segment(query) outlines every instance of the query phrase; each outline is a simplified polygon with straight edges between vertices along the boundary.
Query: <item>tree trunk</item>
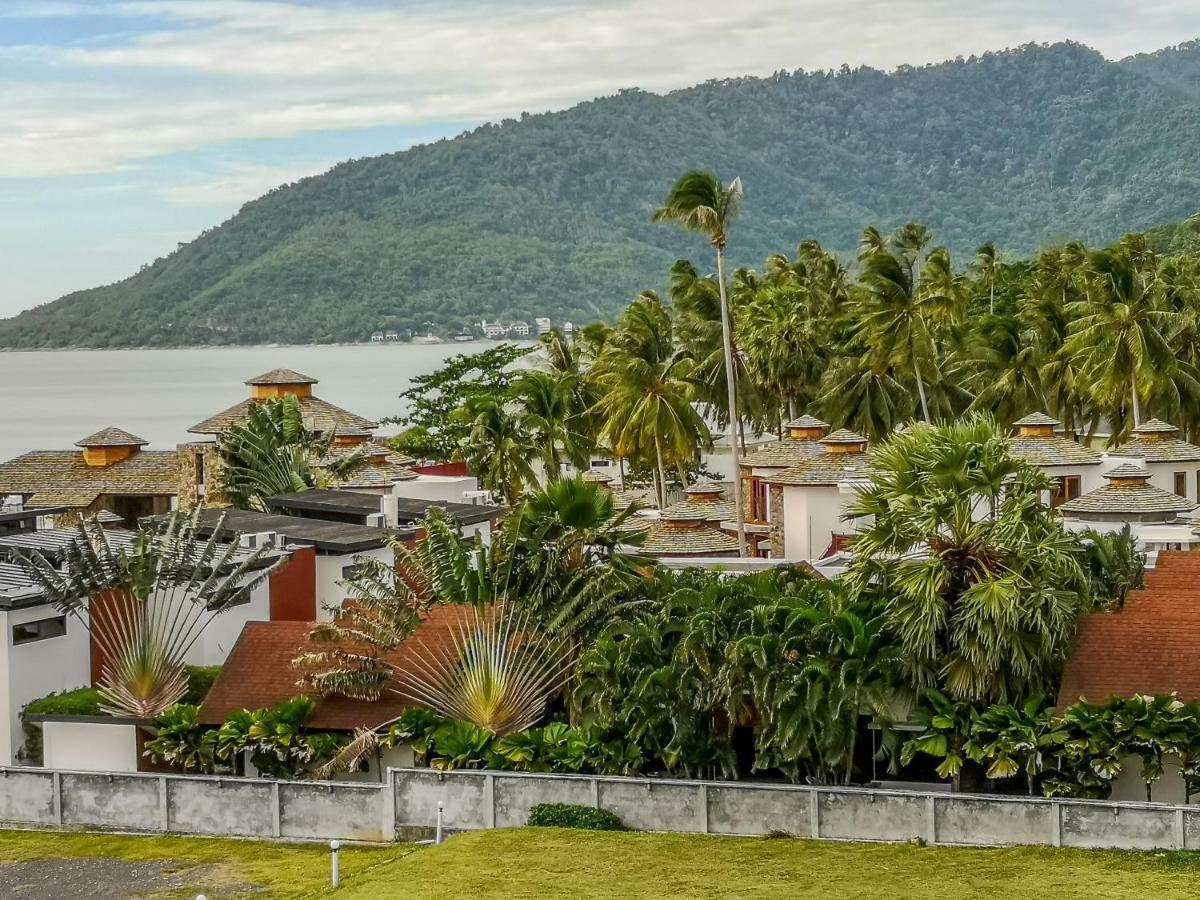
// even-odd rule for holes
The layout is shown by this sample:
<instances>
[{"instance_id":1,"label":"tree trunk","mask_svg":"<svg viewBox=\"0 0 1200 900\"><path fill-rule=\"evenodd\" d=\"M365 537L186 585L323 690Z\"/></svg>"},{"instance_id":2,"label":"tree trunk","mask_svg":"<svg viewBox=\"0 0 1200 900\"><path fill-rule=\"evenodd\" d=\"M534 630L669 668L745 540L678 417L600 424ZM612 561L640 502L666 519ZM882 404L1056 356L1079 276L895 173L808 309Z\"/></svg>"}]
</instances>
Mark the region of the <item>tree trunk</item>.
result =
<instances>
[{"instance_id":1,"label":"tree trunk","mask_svg":"<svg viewBox=\"0 0 1200 900\"><path fill-rule=\"evenodd\" d=\"M729 420L728 436L731 455L733 494L733 502L735 513L740 557L747 557L747 549L744 511L742 504L741 475L739 444L735 424L740 422L737 409L735 374L730 320L724 273L724 247L719 245L715 248L717 252L717 271L720 301L728 400L729 408L728 412Z\"/></svg>"},{"instance_id":2,"label":"tree trunk","mask_svg":"<svg viewBox=\"0 0 1200 900\"><path fill-rule=\"evenodd\" d=\"M1132 409L1134 420L1134 426L1137 427L1141 425L1141 413L1136 380L1136 374L1131 374L1131 389Z\"/></svg>"},{"instance_id":3,"label":"tree trunk","mask_svg":"<svg viewBox=\"0 0 1200 900\"><path fill-rule=\"evenodd\" d=\"M910 345L913 356L913 364L923 419L928 425L931 421L927 400L916 352L916 345L915 340L911 340Z\"/></svg>"},{"instance_id":4,"label":"tree trunk","mask_svg":"<svg viewBox=\"0 0 1200 900\"><path fill-rule=\"evenodd\" d=\"M657 462L657 470L659 483L658 500L660 510L666 508L666 476L661 445L661 437L656 433L655 438L655 446Z\"/></svg>"}]
</instances>

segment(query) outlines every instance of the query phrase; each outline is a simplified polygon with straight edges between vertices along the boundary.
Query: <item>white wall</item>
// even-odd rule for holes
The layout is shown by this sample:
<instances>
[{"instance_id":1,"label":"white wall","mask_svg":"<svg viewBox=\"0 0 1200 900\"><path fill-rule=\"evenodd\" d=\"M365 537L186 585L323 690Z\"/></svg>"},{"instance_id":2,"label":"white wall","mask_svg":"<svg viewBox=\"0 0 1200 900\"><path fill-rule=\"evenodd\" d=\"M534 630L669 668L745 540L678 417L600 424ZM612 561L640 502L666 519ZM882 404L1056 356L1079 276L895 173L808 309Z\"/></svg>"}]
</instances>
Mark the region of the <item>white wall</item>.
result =
<instances>
[{"instance_id":1,"label":"white wall","mask_svg":"<svg viewBox=\"0 0 1200 900\"><path fill-rule=\"evenodd\" d=\"M847 520L843 517L858 495L858 489L850 482L840 485L783 485L783 503L784 557L792 562L813 561L820 558L832 542L834 534L848 534L860 529L867 519Z\"/></svg>"},{"instance_id":2,"label":"white wall","mask_svg":"<svg viewBox=\"0 0 1200 900\"><path fill-rule=\"evenodd\" d=\"M259 582L252 590L250 602L231 607L213 617L204 631L201 638L187 655L186 662L192 665L218 665L224 662L240 635L245 624L250 621L270 621L270 581L269 577Z\"/></svg>"},{"instance_id":3,"label":"white wall","mask_svg":"<svg viewBox=\"0 0 1200 900\"><path fill-rule=\"evenodd\" d=\"M20 712L26 704L53 692L73 690L90 684L90 644L88 632L81 622L72 616L67 616L67 630L65 635L13 646L12 629L14 625L60 615L55 609L47 605L18 610L0 611L0 735L0 765L12 765L24 741L20 720Z\"/></svg>"},{"instance_id":4,"label":"white wall","mask_svg":"<svg viewBox=\"0 0 1200 900\"><path fill-rule=\"evenodd\" d=\"M343 569L355 565L357 559L365 557L376 559L390 566L394 561L394 553L388 546L355 554L336 555L316 553L316 616L318 621L327 621L332 617L328 607L340 608L345 599L349 596L345 588L341 584L344 580Z\"/></svg>"},{"instance_id":5,"label":"white wall","mask_svg":"<svg viewBox=\"0 0 1200 900\"><path fill-rule=\"evenodd\" d=\"M48 768L77 771L118 772L138 772L138 761L136 728L133 724L46 721L42 724L44 765Z\"/></svg>"},{"instance_id":6,"label":"white wall","mask_svg":"<svg viewBox=\"0 0 1200 900\"><path fill-rule=\"evenodd\" d=\"M416 479L397 482L393 485L392 493L400 497L457 502L464 502L464 494L468 492L478 490L478 480L471 476L452 476L421 474Z\"/></svg>"}]
</instances>

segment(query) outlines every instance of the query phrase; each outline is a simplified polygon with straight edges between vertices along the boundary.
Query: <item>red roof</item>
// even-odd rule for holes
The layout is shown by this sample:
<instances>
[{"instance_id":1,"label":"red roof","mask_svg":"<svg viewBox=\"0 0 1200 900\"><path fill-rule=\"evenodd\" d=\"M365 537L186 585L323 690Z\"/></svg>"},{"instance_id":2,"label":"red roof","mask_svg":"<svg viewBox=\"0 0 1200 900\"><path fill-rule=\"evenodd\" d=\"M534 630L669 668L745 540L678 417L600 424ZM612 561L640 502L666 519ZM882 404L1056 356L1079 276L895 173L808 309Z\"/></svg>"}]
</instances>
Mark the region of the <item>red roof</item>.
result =
<instances>
[{"instance_id":1,"label":"red roof","mask_svg":"<svg viewBox=\"0 0 1200 900\"><path fill-rule=\"evenodd\" d=\"M229 712L273 706L300 694L307 694L317 700L316 710L305 726L324 730L352 730L358 727L374 727L399 715L405 708L422 705L386 688L377 701L358 700L336 695L322 698L298 684L304 672L291 662L301 653L322 646L309 640L312 623L288 621L246 623L203 704L199 720L205 724L221 724ZM391 661L402 668L418 648L440 659L438 648L452 648L459 623L465 623L471 614L470 607L443 605L433 608L413 635L391 654Z\"/></svg>"},{"instance_id":2,"label":"red roof","mask_svg":"<svg viewBox=\"0 0 1200 900\"><path fill-rule=\"evenodd\" d=\"M1108 698L1175 693L1183 700L1200 699L1200 552L1167 551L1159 554L1155 569L1147 570L1144 589L1130 593L1122 610L1088 614L1082 618L1064 673L1058 700L1060 710L1082 698L1094 703L1104 703Z\"/></svg>"}]
</instances>

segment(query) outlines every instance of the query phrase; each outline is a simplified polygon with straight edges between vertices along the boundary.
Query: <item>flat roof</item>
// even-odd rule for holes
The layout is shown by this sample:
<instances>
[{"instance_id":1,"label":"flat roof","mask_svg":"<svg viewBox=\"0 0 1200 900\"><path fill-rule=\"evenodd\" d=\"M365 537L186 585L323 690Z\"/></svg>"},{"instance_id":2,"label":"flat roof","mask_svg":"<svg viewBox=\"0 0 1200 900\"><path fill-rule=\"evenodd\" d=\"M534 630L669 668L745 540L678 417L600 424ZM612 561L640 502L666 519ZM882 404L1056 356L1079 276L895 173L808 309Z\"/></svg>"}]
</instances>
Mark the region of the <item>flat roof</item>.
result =
<instances>
[{"instance_id":1,"label":"flat roof","mask_svg":"<svg viewBox=\"0 0 1200 900\"><path fill-rule=\"evenodd\" d=\"M292 543L313 545L317 550L341 555L361 552L386 546L389 536L406 536L404 531L382 529L362 525L250 510L209 508L202 511L200 517L201 526L213 530L224 515L226 533L239 532L243 534L270 532L282 535Z\"/></svg>"},{"instance_id":2,"label":"flat roof","mask_svg":"<svg viewBox=\"0 0 1200 900\"><path fill-rule=\"evenodd\" d=\"M0 553L7 549L19 552L35 552L54 557L63 551L66 547L79 541L80 535L78 528L59 528L39 531L0 536ZM131 550L136 536L135 532L123 530L105 530L104 534L113 550ZM233 562L242 562L253 554L254 550L238 548L233 555ZM276 555L268 554L266 559L274 559Z\"/></svg>"},{"instance_id":3,"label":"flat roof","mask_svg":"<svg viewBox=\"0 0 1200 900\"><path fill-rule=\"evenodd\" d=\"M0 523L16 521L22 521L48 515L56 515L67 511L68 507L64 506L57 506L53 507L27 507L21 510L0 510Z\"/></svg>"},{"instance_id":4,"label":"flat roof","mask_svg":"<svg viewBox=\"0 0 1200 900\"><path fill-rule=\"evenodd\" d=\"M505 507L492 504L476 504L396 496L399 521L416 522L424 518L430 508L438 507L463 524L473 524L493 519L504 512Z\"/></svg>"},{"instance_id":5,"label":"flat roof","mask_svg":"<svg viewBox=\"0 0 1200 900\"><path fill-rule=\"evenodd\" d=\"M324 511L365 516L382 512L382 495L368 494L347 490L325 489L314 489L269 497L267 503L272 509L291 509L319 512ZM502 513L506 507L490 504L476 504L400 496L394 496L398 513L398 520L402 527L407 523L416 523L425 517L430 508L437 507L463 524L472 524L493 519Z\"/></svg>"},{"instance_id":6,"label":"flat roof","mask_svg":"<svg viewBox=\"0 0 1200 900\"><path fill-rule=\"evenodd\" d=\"M41 587L31 580L22 567L10 563L0 562L0 609L11 609L39 605L45 602L42 593Z\"/></svg>"}]
</instances>

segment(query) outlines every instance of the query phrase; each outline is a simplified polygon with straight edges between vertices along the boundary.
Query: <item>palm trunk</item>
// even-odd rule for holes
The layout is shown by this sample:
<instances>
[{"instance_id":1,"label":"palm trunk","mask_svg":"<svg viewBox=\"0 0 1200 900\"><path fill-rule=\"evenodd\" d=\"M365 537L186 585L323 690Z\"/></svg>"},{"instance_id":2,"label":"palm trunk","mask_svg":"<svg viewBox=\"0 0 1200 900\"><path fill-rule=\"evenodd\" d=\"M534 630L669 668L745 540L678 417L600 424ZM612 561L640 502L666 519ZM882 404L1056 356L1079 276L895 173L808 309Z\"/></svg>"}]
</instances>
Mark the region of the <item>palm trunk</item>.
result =
<instances>
[{"instance_id":1,"label":"palm trunk","mask_svg":"<svg viewBox=\"0 0 1200 900\"><path fill-rule=\"evenodd\" d=\"M655 438L655 446L657 462L657 471L659 484L658 501L660 510L666 508L666 475L662 451L660 436L656 433Z\"/></svg>"},{"instance_id":2,"label":"palm trunk","mask_svg":"<svg viewBox=\"0 0 1200 900\"><path fill-rule=\"evenodd\" d=\"M1137 387L1136 374L1131 374L1131 390L1132 408L1135 428L1141 425L1141 415L1140 404Z\"/></svg>"},{"instance_id":3,"label":"palm trunk","mask_svg":"<svg viewBox=\"0 0 1200 900\"><path fill-rule=\"evenodd\" d=\"M916 351L916 343L914 339L910 343L913 359L914 373L917 385L922 414L924 422L928 424L931 422L927 400Z\"/></svg>"},{"instance_id":4,"label":"palm trunk","mask_svg":"<svg viewBox=\"0 0 1200 900\"><path fill-rule=\"evenodd\" d=\"M731 455L733 494L733 503L735 512L740 556L747 557L747 547L745 529L745 517L742 504L741 475L739 444L735 424L740 422L737 410L736 389L730 319L724 273L724 247L718 243L716 247L717 257L717 272L720 300L729 414L729 422L728 437Z\"/></svg>"}]
</instances>

